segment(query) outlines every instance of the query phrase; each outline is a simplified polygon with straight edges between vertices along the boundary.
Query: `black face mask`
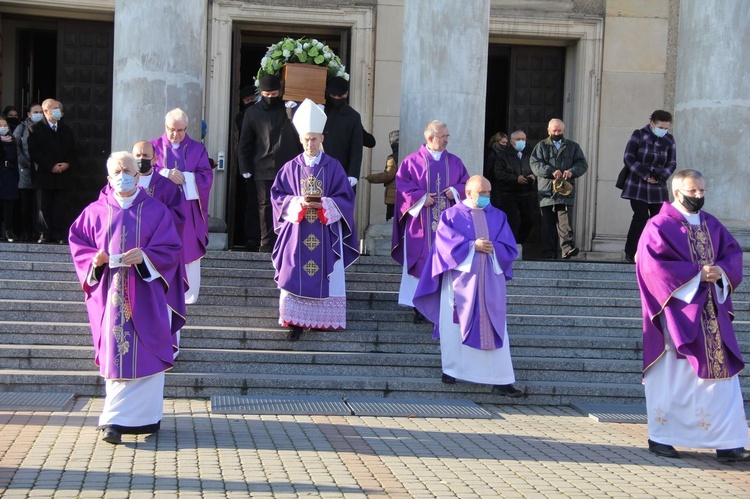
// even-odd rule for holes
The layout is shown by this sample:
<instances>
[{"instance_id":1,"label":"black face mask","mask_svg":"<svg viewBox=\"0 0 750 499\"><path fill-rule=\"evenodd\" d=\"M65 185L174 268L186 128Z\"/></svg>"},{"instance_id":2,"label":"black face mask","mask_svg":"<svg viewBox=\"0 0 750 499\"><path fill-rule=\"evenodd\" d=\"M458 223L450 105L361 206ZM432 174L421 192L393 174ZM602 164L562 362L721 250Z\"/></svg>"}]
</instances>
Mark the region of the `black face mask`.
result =
<instances>
[{"instance_id":1,"label":"black face mask","mask_svg":"<svg viewBox=\"0 0 750 499\"><path fill-rule=\"evenodd\" d=\"M693 213L696 213L701 210L704 205L705 198L701 197L702 198L688 196L683 193L683 199L681 203L686 210Z\"/></svg>"},{"instance_id":2,"label":"black face mask","mask_svg":"<svg viewBox=\"0 0 750 499\"><path fill-rule=\"evenodd\" d=\"M557 142L555 141L559 141L563 139L563 134L558 134L560 135L550 135L551 140Z\"/></svg>"},{"instance_id":3,"label":"black face mask","mask_svg":"<svg viewBox=\"0 0 750 499\"><path fill-rule=\"evenodd\" d=\"M344 98L334 98L329 96L327 100L327 105L334 109L339 109L345 105L346 99Z\"/></svg>"},{"instance_id":4,"label":"black face mask","mask_svg":"<svg viewBox=\"0 0 750 499\"><path fill-rule=\"evenodd\" d=\"M262 98L265 104L269 107L274 107L278 105L282 102L282 100L280 96L270 97L263 96Z\"/></svg>"},{"instance_id":5,"label":"black face mask","mask_svg":"<svg viewBox=\"0 0 750 499\"><path fill-rule=\"evenodd\" d=\"M10 129L12 130L20 124L20 119L16 117L10 117L6 119L8 120L7 121Z\"/></svg>"},{"instance_id":6,"label":"black face mask","mask_svg":"<svg viewBox=\"0 0 750 499\"><path fill-rule=\"evenodd\" d=\"M141 174L145 174L149 172L151 170L152 166L152 160L150 159L145 158L141 158L137 160L138 167Z\"/></svg>"}]
</instances>

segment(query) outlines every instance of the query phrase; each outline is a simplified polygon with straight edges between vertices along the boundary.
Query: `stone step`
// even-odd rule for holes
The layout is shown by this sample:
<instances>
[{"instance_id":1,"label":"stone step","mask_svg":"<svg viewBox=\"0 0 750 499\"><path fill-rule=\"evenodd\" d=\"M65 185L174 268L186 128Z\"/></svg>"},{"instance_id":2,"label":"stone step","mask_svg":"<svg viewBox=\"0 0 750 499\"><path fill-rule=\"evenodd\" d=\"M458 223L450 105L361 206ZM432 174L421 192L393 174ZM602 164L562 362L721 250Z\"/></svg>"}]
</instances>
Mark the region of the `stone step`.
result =
<instances>
[{"instance_id":1,"label":"stone step","mask_svg":"<svg viewBox=\"0 0 750 499\"><path fill-rule=\"evenodd\" d=\"M643 387L639 384L610 384L557 381L553 383L537 381L517 381L515 385L527 393L526 398L512 399L492 395L490 386L459 382L453 385L443 385L438 377L434 379L389 377L385 378L332 376L315 378L303 375L280 376L276 375L248 375L201 373L184 373L168 372L166 377L165 396L199 398L223 394L246 395L285 395L306 396L424 398L456 398L472 400L477 403L524 405L564 405L587 400L595 400L599 403L644 403ZM75 385L77 394L87 396L103 396L103 381L96 371L71 371L65 372L8 370L2 369L0 373L0 391L63 391ZM750 394L750 388L742 389L745 400Z\"/></svg>"}]
</instances>

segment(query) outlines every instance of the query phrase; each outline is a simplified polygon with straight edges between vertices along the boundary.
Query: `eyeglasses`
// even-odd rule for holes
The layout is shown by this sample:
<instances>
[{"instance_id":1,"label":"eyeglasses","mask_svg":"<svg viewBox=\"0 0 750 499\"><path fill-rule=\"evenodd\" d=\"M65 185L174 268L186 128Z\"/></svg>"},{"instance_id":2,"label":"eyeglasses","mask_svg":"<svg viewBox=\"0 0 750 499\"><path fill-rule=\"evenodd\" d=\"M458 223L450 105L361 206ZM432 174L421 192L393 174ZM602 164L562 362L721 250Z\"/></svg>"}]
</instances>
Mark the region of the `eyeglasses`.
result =
<instances>
[{"instance_id":1,"label":"eyeglasses","mask_svg":"<svg viewBox=\"0 0 750 499\"><path fill-rule=\"evenodd\" d=\"M444 135L436 136L436 138L442 140L442 139L446 139L450 137L450 134L446 134Z\"/></svg>"},{"instance_id":2,"label":"eyeglasses","mask_svg":"<svg viewBox=\"0 0 750 499\"><path fill-rule=\"evenodd\" d=\"M166 130L167 132L172 133L176 133L181 134L186 132L186 128L179 129L175 129L168 126L167 125Z\"/></svg>"}]
</instances>

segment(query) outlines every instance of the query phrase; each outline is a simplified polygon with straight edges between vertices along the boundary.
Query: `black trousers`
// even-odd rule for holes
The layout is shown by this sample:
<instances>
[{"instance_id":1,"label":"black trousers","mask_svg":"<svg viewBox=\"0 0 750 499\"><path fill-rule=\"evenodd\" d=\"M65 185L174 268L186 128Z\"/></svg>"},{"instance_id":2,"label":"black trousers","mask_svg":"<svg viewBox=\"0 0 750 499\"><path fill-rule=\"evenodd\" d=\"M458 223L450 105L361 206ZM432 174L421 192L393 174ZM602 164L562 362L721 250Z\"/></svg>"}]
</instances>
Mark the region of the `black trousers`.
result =
<instances>
[{"instance_id":1,"label":"black trousers","mask_svg":"<svg viewBox=\"0 0 750 499\"><path fill-rule=\"evenodd\" d=\"M502 194L502 196L498 201L498 206L506 215L515 239L518 244L523 244L528 237L533 225L530 202L530 195L522 196L511 194Z\"/></svg>"},{"instance_id":2,"label":"black trousers","mask_svg":"<svg viewBox=\"0 0 750 499\"><path fill-rule=\"evenodd\" d=\"M52 189L37 189L38 223L38 232L48 239L54 241L67 240L69 227L65 227L68 207L68 194L66 190Z\"/></svg>"},{"instance_id":3,"label":"black trousers","mask_svg":"<svg viewBox=\"0 0 750 499\"><path fill-rule=\"evenodd\" d=\"M631 199L630 203L633 213L625 245L625 254L631 258L635 256L639 239L649 219L660 212L662 203L650 204L646 202Z\"/></svg>"},{"instance_id":4,"label":"black trousers","mask_svg":"<svg viewBox=\"0 0 750 499\"><path fill-rule=\"evenodd\" d=\"M17 225L19 234L25 238L31 238L37 235L36 208L36 192L32 189L19 189L20 197L20 212L17 217L18 224Z\"/></svg>"},{"instance_id":5,"label":"black trousers","mask_svg":"<svg viewBox=\"0 0 750 499\"><path fill-rule=\"evenodd\" d=\"M551 206L541 206L541 223L540 244L543 257L548 258L556 258L558 254L558 239L561 250L563 256L575 248L574 234L570 224L569 211L573 207L563 204L559 204Z\"/></svg>"},{"instance_id":6,"label":"black trousers","mask_svg":"<svg viewBox=\"0 0 750 499\"><path fill-rule=\"evenodd\" d=\"M271 202L270 191L274 180L256 180L257 195L258 203L258 210L260 226L260 246L271 246L275 243L276 237L274 230L273 217L273 212Z\"/></svg>"},{"instance_id":7,"label":"black trousers","mask_svg":"<svg viewBox=\"0 0 750 499\"><path fill-rule=\"evenodd\" d=\"M257 250L261 240L259 214L258 195L256 183L253 179L245 179L246 199L244 225L244 244L248 250Z\"/></svg>"}]
</instances>

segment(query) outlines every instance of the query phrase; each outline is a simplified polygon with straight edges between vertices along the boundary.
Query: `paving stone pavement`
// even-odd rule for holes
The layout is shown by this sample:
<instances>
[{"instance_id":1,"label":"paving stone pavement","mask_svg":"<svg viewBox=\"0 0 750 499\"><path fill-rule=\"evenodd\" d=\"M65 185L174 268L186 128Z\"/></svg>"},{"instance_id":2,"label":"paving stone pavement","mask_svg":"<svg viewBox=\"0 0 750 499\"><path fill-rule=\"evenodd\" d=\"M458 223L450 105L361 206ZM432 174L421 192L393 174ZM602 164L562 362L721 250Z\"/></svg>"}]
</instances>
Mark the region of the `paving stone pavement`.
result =
<instances>
[{"instance_id":1,"label":"paving stone pavement","mask_svg":"<svg viewBox=\"0 0 750 499\"><path fill-rule=\"evenodd\" d=\"M212 497L392 497L396 498L489 497L637 497L750 497L750 463L720 465L709 450L683 450L684 460L671 460L655 456L646 451L646 425L599 423L568 407L484 405L494 415L492 419L427 419L400 417L228 415L211 413L208 399L166 399L161 431L155 436L123 436L123 444L114 446L101 441L96 426L103 398L78 398L70 412L0 412L0 496L6 498L29 497L91 498Z\"/></svg>"}]
</instances>

